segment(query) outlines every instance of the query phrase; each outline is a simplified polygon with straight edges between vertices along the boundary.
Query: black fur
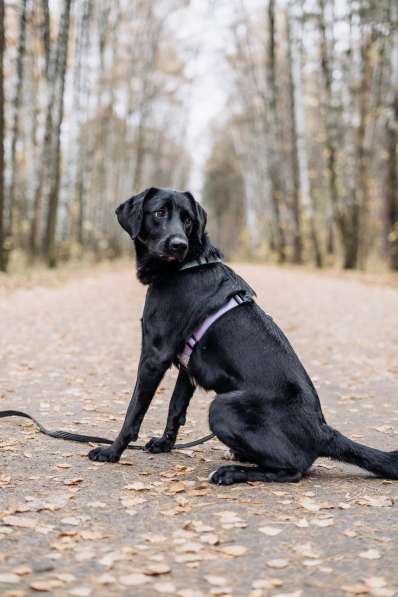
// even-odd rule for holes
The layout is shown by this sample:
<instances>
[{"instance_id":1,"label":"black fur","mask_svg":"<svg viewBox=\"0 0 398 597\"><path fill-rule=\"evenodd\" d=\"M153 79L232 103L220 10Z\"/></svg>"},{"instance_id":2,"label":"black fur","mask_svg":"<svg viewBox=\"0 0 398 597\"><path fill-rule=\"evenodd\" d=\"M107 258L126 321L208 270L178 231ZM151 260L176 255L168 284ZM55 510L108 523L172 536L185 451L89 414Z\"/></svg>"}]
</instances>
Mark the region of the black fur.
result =
<instances>
[{"instance_id":1,"label":"black fur","mask_svg":"<svg viewBox=\"0 0 398 597\"><path fill-rule=\"evenodd\" d=\"M202 387L217 394L210 407L209 416L210 428L239 458L255 465L249 467L238 465L221 466L211 477L212 483L225 484L254 480L283 482L300 480L318 456L327 456L362 467L381 477L398 480L398 452L383 452L352 441L326 424L315 388L288 340L272 319L256 303L243 304L226 313L211 326L193 351L188 371L181 368L171 400L165 431L161 438L152 438L146 447L151 452L168 452L175 443L179 427L184 424L187 409L194 390L193 379ZM237 292L253 298L254 292L247 283L225 264L215 263L179 271L182 264L199 257L217 257L221 254L210 242L205 232L206 214L190 193L151 188L123 203L117 210L119 222L134 240L137 258L137 275L142 283L149 284L142 321L142 349L135 389L121 432L111 446L93 449L88 456L93 460L116 462L129 443L136 440L143 419L160 381L171 364L179 366L177 356L196 327Z\"/></svg>"}]
</instances>

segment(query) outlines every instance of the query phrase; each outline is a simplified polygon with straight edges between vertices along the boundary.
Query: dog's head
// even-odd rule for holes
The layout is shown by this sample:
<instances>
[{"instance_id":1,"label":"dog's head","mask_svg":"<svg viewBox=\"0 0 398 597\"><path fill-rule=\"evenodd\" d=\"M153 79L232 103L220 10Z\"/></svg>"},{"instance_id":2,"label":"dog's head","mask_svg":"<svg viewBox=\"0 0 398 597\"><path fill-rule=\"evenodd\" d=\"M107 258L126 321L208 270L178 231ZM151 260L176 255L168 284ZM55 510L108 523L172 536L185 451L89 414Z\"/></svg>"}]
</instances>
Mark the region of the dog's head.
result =
<instances>
[{"instance_id":1,"label":"dog's head","mask_svg":"<svg viewBox=\"0 0 398 597\"><path fill-rule=\"evenodd\" d=\"M116 209L116 213L119 223L136 243L136 248L144 249L149 258L166 263L179 265L194 252L198 254L201 244L205 241L206 212L193 197L191 193L152 187L127 200Z\"/></svg>"}]
</instances>

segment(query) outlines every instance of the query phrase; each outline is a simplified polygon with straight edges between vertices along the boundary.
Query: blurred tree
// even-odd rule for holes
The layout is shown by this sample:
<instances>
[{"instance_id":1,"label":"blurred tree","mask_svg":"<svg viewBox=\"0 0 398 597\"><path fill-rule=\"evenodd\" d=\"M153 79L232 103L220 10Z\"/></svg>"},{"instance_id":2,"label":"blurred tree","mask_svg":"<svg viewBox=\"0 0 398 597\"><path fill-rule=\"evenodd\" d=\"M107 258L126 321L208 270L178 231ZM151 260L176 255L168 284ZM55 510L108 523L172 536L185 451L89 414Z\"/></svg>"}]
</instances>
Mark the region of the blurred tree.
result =
<instances>
[{"instance_id":1,"label":"blurred tree","mask_svg":"<svg viewBox=\"0 0 398 597\"><path fill-rule=\"evenodd\" d=\"M244 212L244 207L242 203L243 191L243 180L232 139L228 133L228 127L219 132L206 165L203 193L203 204L208 210L208 229L212 239L228 258L235 254L239 251L242 233L245 225Z\"/></svg>"},{"instance_id":2,"label":"blurred tree","mask_svg":"<svg viewBox=\"0 0 398 597\"><path fill-rule=\"evenodd\" d=\"M178 0L166 0L162 5L140 0L132 3L127 0L79 1L63 0L59 2L18 0L17 10L9 11L5 27L11 41L4 55L5 89L3 99L5 113L4 146L11 159L6 174L6 195L2 194L0 225L2 229L1 256L18 259L25 250L31 260L42 258L53 268L59 257L63 259L90 251L98 257L119 254L122 242L113 215L115 206L147 182L152 185L155 178L170 186L187 183L191 164L189 153L183 146L186 127L188 96L184 92L191 83L185 72L185 46L179 48L175 36L175 25L169 25L174 15L188 7L189 3ZM168 126L172 119L176 126Z\"/></svg>"},{"instance_id":3,"label":"blurred tree","mask_svg":"<svg viewBox=\"0 0 398 597\"><path fill-rule=\"evenodd\" d=\"M20 137L20 120L21 104L23 93L24 71L24 66L26 46L26 18L27 0L20 0L19 13L19 32L17 46L16 75L14 96L12 102L13 119L11 136L10 183L8 193L8 208L9 212L8 221L9 233L8 233L10 248L11 251L13 241L17 241L20 234L20 218L18 214L19 209L16 197L17 167L17 144Z\"/></svg>"},{"instance_id":4,"label":"blurred tree","mask_svg":"<svg viewBox=\"0 0 398 597\"><path fill-rule=\"evenodd\" d=\"M56 230L58 211L61 170L61 129L64 112L64 96L69 34L69 25L71 4L71 0L64 0L63 12L60 23L55 61L54 78L57 85L56 100L54 107L55 115L52 149L53 153L52 158L52 167L50 172L46 235L45 242L45 253L49 267L55 267L56 263Z\"/></svg>"},{"instance_id":5,"label":"blurred tree","mask_svg":"<svg viewBox=\"0 0 398 597\"><path fill-rule=\"evenodd\" d=\"M396 3L391 0L361 0L337 2L333 0L271 0L249 11L246 0L234 0L234 13L226 58L234 83L226 118L235 123L236 151L244 177L244 204L250 227L259 231L266 221L270 233L266 235L269 247L281 263L285 258L296 263L312 257L318 266L341 259L344 268L365 267L370 255L374 258L380 249L383 236L391 268L395 267L398 238L396 230L397 208L397 107L397 34ZM384 205L384 225L379 216Z\"/></svg>"},{"instance_id":6,"label":"blurred tree","mask_svg":"<svg viewBox=\"0 0 398 597\"><path fill-rule=\"evenodd\" d=\"M222 84L231 82L228 99L211 141L212 152L204 171L206 203L218 221L216 235L223 236L225 208L245 242L256 255L297 263L312 260L319 266L340 261L345 268L362 267L380 257L393 269L398 269L397 125L398 113L398 41L397 6L395 0L269 0L265 3L233 0L219 22L226 23L225 65L229 70ZM188 146L191 88L195 86L195 60L202 42L185 35L181 24L191 17L189 1L107 0L56 1L4 0L3 35L3 86L0 97L4 116L0 168L0 268L25 257L45 259L52 267L61 259L80 257L86 252L98 257L118 255L128 241L122 239L112 214L118 203L147 184L187 187L193 157ZM221 239L230 254L239 252L236 243L229 244L229 235ZM220 3L212 3L212 11L223 10Z\"/></svg>"},{"instance_id":7,"label":"blurred tree","mask_svg":"<svg viewBox=\"0 0 398 597\"><path fill-rule=\"evenodd\" d=\"M300 177L299 133L298 124L298 111L299 107L298 90L298 80L301 74L297 72L297 49L293 47L292 30L291 20L288 7L285 14L286 18L287 54L288 82L288 88L290 107L290 137L292 169L292 209L294 226L293 229L293 250L292 261L297 264L302 263L302 214L301 195L302 193L301 184L306 173L302 171L302 176ZM302 154L301 159L301 169L305 167L303 163L304 156Z\"/></svg>"},{"instance_id":8,"label":"blurred tree","mask_svg":"<svg viewBox=\"0 0 398 597\"><path fill-rule=\"evenodd\" d=\"M387 170L385 180L385 208L384 225L385 243L387 247L388 256L391 269L398 270L398 8L396 2L392 0L388 3L389 42L388 75L391 84L387 96L386 122L385 127L386 131L387 159Z\"/></svg>"},{"instance_id":9,"label":"blurred tree","mask_svg":"<svg viewBox=\"0 0 398 597\"><path fill-rule=\"evenodd\" d=\"M282 159L281 146L280 148L281 138L280 111L277 109L278 101L277 68L276 60L275 15L275 0L269 0L268 5L268 42L266 72L268 91L266 98L267 122L269 130L269 143L267 159L269 166L269 170L273 210L275 225L275 245L279 263L283 263L286 258L286 246L285 233L281 220L280 207L285 191L282 181L282 170L280 166Z\"/></svg>"},{"instance_id":10,"label":"blurred tree","mask_svg":"<svg viewBox=\"0 0 398 597\"><path fill-rule=\"evenodd\" d=\"M6 271L7 260L6 260L4 236L5 228L5 215L4 210L5 206L4 195L4 62L5 40L5 19L4 0L0 0L0 271Z\"/></svg>"}]
</instances>

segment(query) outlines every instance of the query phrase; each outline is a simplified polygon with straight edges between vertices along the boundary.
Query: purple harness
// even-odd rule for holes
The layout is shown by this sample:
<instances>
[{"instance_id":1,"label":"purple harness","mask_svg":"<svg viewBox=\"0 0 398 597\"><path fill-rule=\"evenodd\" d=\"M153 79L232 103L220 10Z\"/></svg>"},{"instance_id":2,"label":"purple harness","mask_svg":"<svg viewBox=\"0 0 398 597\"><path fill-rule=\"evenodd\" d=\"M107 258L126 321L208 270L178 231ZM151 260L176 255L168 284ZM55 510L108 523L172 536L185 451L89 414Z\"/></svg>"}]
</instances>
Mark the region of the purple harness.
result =
<instances>
[{"instance_id":1,"label":"purple harness","mask_svg":"<svg viewBox=\"0 0 398 597\"><path fill-rule=\"evenodd\" d=\"M178 359L183 367L187 368L189 364L190 358L194 348L212 324L227 312L243 303L253 302L253 298L243 298L239 294L235 294L219 309L204 320L195 330L186 343L182 352L178 355Z\"/></svg>"}]
</instances>

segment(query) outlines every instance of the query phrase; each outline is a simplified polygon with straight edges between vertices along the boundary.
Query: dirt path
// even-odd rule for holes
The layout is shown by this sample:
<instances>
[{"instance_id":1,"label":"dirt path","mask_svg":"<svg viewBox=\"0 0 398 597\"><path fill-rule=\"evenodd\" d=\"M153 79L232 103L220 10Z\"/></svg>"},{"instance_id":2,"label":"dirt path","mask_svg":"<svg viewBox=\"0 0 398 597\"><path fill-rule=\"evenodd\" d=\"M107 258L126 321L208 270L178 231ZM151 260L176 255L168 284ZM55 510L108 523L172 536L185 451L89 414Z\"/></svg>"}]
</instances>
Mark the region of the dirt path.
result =
<instances>
[{"instance_id":1,"label":"dirt path","mask_svg":"<svg viewBox=\"0 0 398 597\"><path fill-rule=\"evenodd\" d=\"M51 439L37 433L28 421L1 420L0 517L0 594L18 597L44 590L53 595L123 595L146 596L166 594L188 597L207 595L259 596L264 595L322 595L369 594L389 597L398 593L398 484L371 478L361 471L325 460L318 461L310 476L298 485L260 484L219 488L207 484L207 475L223 461L224 448L216 440L190 451L155 456L129 451L117 466L88 462L86 446ZM8 291L0 295L0 409L17 408L27 410L52 427L113 436L120 428L135 377L140 341L139 319L145 291L135 280L132 268L79 276L53 288L41 287ZM318 388L327 420L349 436L386 449L398 448L398 292L391 288L323 275L258 266L242 266L237 268L258 291L259 301L288 334ZM162 432L168 400L177 373L169 372L146 419L140 441ZM196 438L207 432L207 409L211 397L199 391L191 403L189 421L179 439Z\"/></svg>"}]
</instances>

